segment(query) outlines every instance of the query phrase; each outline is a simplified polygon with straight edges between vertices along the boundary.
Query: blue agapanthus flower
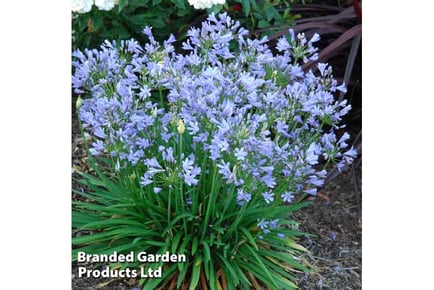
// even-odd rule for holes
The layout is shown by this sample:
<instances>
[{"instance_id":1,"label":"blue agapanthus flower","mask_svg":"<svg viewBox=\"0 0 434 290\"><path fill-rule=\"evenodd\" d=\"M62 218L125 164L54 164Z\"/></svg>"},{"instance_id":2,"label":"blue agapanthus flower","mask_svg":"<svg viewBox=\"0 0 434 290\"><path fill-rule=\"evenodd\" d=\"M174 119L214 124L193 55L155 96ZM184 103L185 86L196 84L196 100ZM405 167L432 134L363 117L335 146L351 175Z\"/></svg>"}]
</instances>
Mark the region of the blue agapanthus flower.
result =
<instances>
[{"instance_id":1,"label":"blue agapanthus flower","mask_svg":"<svg viewBox=\"0 0 434 290\"><path fill-rule=\"evenodd\" d=\"M248 32L226 14L217 15L211 14L200 28L190 28L179 52L175 50L173 35L161 45L154 38L150 27L143 30L149 41L142 47L134 40L117 43L106 42L98 49L74 52L72 85L76 93L82 95L84 99L78 114L85 128L94 138L91 153L95 155L109 155L117 160L118 168L136 166L140 185L161 196L167 188L192 187L204 187L203 183L213 179L231 186L231 198L241 206L248 206L253 199L266 205L276 203L290 203L298 193L317 194L317 188L323 185L327 173L322 165L335 162L341 170L357 156L357 152L348 145L349 135L345 133L338 136L337 131L343 129L342 118L351 109L346 100L338 101L333 94L346 88L333 79L331 66L318 63L318 73L302 71L301 64L318 58L317 50L313 44L320 38L316 34L311 38L289 31L290 38L283 37L277 41L276 54L269 48L267 38L248 39ZM265 220L260 227L269 230Z\"/></svg>"}]
</instances>

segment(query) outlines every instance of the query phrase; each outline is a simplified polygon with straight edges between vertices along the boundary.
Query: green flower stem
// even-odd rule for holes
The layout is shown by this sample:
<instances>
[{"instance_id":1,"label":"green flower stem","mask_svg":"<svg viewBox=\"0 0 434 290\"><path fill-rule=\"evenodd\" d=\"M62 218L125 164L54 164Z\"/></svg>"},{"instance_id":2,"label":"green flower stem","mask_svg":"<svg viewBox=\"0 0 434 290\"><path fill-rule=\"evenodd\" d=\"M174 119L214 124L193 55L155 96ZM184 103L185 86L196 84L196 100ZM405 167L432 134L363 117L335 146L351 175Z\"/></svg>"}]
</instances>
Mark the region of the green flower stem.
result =
<instances>
[{"instance_id":1,"label":"green flower stem","mask_svg":"<svg viewBox=\"0 0 434 290\"><path fill-rule=\"evenodd\" d=\"M179 191L180 203L181 209L177 208L177 212L185 212L185 199L183 189L184 180L180 180L179 185ZM183 142L183 134L179 134L179 165L183 164L182 163ZM187 226L185 218L186 217L182 218L183 222L183 226L186 236L187 234Z\"/></svg>"},{"instance_id":2,"label":"green flower stem","mask_svg":"<svg viewBox=\"0 0 434 290\"><path fill-rule=\"evenodd\" d=\"M160 104L161 108L165 108L165 104L164 99L163 92L161 87L159 87L159 88Z\"/></svg>"},{"instance_id":3,"label":"green flower stem","mask_svg":"<svg viewBox=\"0 0 434 290\"><path fill-rule=\"evenodd\" d=\"M168 201L167 218L167 224L170 225L171 223L171 209L172 193L172 189L169 189L168 197ZM170 227L170 236L173 236L172 230Z\"/></svg>"},{"instance_id":4,"label":"green flower stem","mask_svg":"<svg viewBox=\"0 0 434 290\"><path fill-rule=\"evenodd\" d=\"M205 218L202 224L202 231L201 240L204 239L207 229L208 231L208 226L209 220L211 213L211 208L215 203L218 193L216 189L217 185L217 175L218 171L217 168L216 163L213 163L212 168L213 172L212 174L211 187L210 196L208 200L207 206L205 214ZM204 192L205 197L206 196L206 192Z\"/></svg>"}]
</instances>

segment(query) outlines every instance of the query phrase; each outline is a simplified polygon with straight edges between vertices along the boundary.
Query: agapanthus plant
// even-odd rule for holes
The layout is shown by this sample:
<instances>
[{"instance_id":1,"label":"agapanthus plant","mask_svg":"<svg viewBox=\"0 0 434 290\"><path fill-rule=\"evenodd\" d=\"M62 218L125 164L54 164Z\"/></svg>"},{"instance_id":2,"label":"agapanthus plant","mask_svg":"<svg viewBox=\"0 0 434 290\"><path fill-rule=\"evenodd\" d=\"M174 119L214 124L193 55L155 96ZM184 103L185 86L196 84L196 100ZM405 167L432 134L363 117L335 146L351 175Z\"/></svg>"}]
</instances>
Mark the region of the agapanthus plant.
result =
<instances>
[{"instance_id":1,"label":"agapanthus plant","mask_svg":"<svg viewBox=\"0 0 434 290\"><path fill-rule=\"evenodd\" d=\"M198 28L190 29L180 52L175 52L173 36L161 44L154 39L151 28L143 29L149 40L143 48L134 40L117 43L106 41L101 48L74 52L72 83L76 93L84 97L78 114L84 129L93 136L90 162L96 174L82 174L90 193L77 192L88 200L73 203L73 226L75 230L86 230L92 233L74 238L74 259L77 251L104 253L138 251L183 253L187 255L187 263L163 264L163 278L141 281L146 290L158 286L177 287L188 286L193 289L198 285L204 289L257 288L261 284L272 289L294 289L293 272L307 269L297 260L297 252L304 249L296 243L296 237L301 235L291 217L292 212L307 204L299 201L307 194L315 195L318 187L323 186L329 164L337 163L341 167L353 160L356 150L347 148L348 133L337 135L336 131L343 128L342 118L351 108L345 101L337 101L333 93L346 90L333 79L331 66L318 63L318 73L304 72L300 65L317 57L317 50L312 44L320 38L316 34L310 39L289 31L288 36L279 40L273 52L267 44L267 39L249 39L247 31L225 14L211 16ZM139 266L151 268L159 265L149 263ZM138 267L136 262L122 267Z\"/></svg>"}]
</instances>

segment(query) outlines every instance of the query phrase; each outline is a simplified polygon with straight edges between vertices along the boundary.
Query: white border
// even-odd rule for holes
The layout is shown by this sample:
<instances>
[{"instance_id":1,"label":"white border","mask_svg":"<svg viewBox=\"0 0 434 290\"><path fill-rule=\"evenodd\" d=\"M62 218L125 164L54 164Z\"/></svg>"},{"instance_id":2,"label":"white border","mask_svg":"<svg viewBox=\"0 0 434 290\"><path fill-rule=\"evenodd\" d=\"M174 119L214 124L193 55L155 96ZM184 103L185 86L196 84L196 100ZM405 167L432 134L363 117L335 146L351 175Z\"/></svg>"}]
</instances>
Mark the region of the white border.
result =
<instances>
[{"instance_id":1,"label":"white border","mask_svg":"<svg viewBox=\"0 0 434 290\"><path fill-rule=\"evenodd\" d=\"M71 91L70 86L71 63L70 1L24 1L15 2L7 1L2 4L2 16L0 20L1 43L0 48L0 89L0 141L1 163L0 208L1 236L0 240L2 277L1 287L5 289L31 288L50 289L68 289L71 284L71 256L70 252L71 221L70 216L71 190Z\"/></svg>"}]
</instances>

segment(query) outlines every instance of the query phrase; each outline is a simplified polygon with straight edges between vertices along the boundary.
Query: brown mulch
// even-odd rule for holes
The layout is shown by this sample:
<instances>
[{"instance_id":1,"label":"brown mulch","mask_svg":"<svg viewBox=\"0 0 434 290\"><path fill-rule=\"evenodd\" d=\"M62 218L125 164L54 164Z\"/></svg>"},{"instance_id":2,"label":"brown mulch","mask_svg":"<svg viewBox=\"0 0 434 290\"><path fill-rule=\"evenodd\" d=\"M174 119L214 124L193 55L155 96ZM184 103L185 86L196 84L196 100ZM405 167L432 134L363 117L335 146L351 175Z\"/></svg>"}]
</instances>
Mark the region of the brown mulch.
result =
<instances>
[{"instance_id":1,"label":"brown mulch","mask_svg":"<svg viewBox=\"0 0 434 290\"><path fill-rule=\"evenodd\" d=\"M298 275L298 284L301 289L310 289L351 290L361 289L362 243L361 237L362 233L361 198L360 186L353 188L353 177L361 184L361 168L356 168L355 173L350 171L343 174L326 185L321 191L329 200L316 198L311 206L300 211L295 214L295 219L300 222L300 230L315 235L300 242L311 252L302 256L303 261L311 267L311 273Z\"/></svg>"}]
</instances>

